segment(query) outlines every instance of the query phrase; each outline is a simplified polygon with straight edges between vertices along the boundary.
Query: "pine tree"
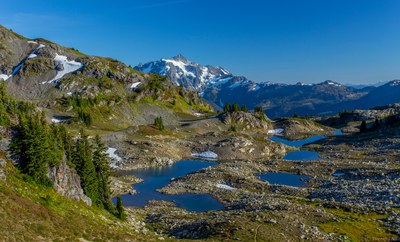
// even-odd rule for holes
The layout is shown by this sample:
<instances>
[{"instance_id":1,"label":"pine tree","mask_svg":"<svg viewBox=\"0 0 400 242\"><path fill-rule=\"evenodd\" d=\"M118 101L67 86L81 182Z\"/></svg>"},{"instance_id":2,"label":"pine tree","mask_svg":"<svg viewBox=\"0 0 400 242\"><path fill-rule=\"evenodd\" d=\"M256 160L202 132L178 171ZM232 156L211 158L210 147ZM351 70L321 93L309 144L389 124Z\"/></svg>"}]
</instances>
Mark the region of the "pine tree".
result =
<instances>
[{"instance_id":1,"label":"pine tree","mask_svg":"<svg viewBox=\"0 0 400 242\"><path fill-rule=\"evenodd\" d=\"M242 105L241 110L241 111L246 112L248 112L247 106L246 105Z\"/></svg>"},{"instance_id":2,"label":"pine tree","mask_svg":"<svg viewBox=\"0 0 400 242\"><path fill-rule=\"evenodd\" d=\"M360 132L363 133L367 131L367 127L366 122L367 121L363 120L360 126Z\"/></svg>"},{"instance_id":3,"label":"pine tree","mask_svg":"<svg viewBox=\"0 0 400 242\"><path fill-rule=\"evenodd\" d=\"M27 114L19 116L19 124L16 128L18 133L13 139L10 145L11 151L20 157L19 167L21 171L31 177L34 182L44 185L52 185L50 180L47 175L47 168L58 164L62 159L62 151L55 144L53 134L49 128L45 119L43 119L43 114Z\"/></svg>"},{"instance_id":4,"label":"pine tree","mask_svg":"<svg viewBox=\"0 0 400 242\"><path fill-rule=\"evenodd\" d=\"M264 111L263 108L261 106L257 106L256 108L255 106L255 112L258 113L262 113L263 115Z\"/></svg>"},{"instance_id":5,"label":"pine tree","mask_svg":"<svg viewBox=\"0 0 400 242\"><path fill-rule=\"evenodd\" d=\"M3 81L1 81L0 86L0 125L5 125L7 126L11 124L10 118L8 113L7 112L8 99L8 95L6 89L5 82Z\"/></svg>"},{"instance_id":6,"label":"pine tree","mask_svg":"<svg viewBox=\"0 0 400 242\"><path fill-rule=\"evenodd\" d=\"M76 167L76 170L81 179L81 185L83 189L85 194L92 199L92 203L96 205L101 205L101 197L98 189L99 185L99 181L96 172L95 166L93 162L92 151L92 147L87 137L84 133L82 129L80 132L80 138L76 142L75 153L73 161Z\"/></svg>"},{"instance_id":7,"label":"pine tree","mask_svg":"<svg viewBox=\"0 0 400 242\"><path fill-rule=\"evenodd\" d=\"M380 127L380 122L377 117L376 119L375 117L375 123L374 121L373 129L378 130Z\"/></svg>"},{"instance_id":8,"label":"pine tree","mask_svg":"<svg viewBox=\"0 0 400 242\"><path fill-rule=\"evenodd\" d=\"M163 122L162 117L156 117L154 121L154 125L161 131L163 131L165 128Z\"/></svg>"},{"instance_id":9,"label":"pine tree","mask_svg":"<svg viewBox=\"0 0 400 242\"><path fill-rule=\"evenodd\" d=\"M0 99L0 125L4 125L7 126L11 124L11 121L9 116L7 112L3 102Z\"/></svg>"},{"instance_id":10,"label":"pine tree","mask_svg":"<svg viewBox=\"0 0 400 242\"><path fill-rule=\"evenodd\" d=\"M230 112L231 110L231 106L229 102L225 103L224 109L224 113Z\"/></svg>"},{"instance_id":11,"label":"pine tree","mask_svg":"<svg viewBox=\"0 0 400 242\"><path fill-rule=\"evenodd\" d=\"M232 108L232 111L235 112L241 111L240 110L240 108L237 102L235 102Z\"/></svg>"},{"instance_id":12,"label":"pine tree","mask_svg":"<svg viewBox=\"0 0 400 242\"><path fill-rule=\"evenodd\" d=\"M117 217L121 219L121 220L125 220L126 216L123 205L122 200L120 196L118 196L117 199L117 203L116 207L117 211Z\"/></svg>"},{"instance_id":13,"label":"pine tree","mask_svg":"<svg viewBox=\"0 0 400 242\"><path fill-rule=\"evenodd\" d=\"M96 135L94 140L93 161L96 171L99 183L99 190L102 204L107 210L112 211L113 207L111 199L111 193L109 185L110 168L108 164L108 158L105 152L107 149L104 143L101 139L100 136Z\"/></svg>"}]
</instances>

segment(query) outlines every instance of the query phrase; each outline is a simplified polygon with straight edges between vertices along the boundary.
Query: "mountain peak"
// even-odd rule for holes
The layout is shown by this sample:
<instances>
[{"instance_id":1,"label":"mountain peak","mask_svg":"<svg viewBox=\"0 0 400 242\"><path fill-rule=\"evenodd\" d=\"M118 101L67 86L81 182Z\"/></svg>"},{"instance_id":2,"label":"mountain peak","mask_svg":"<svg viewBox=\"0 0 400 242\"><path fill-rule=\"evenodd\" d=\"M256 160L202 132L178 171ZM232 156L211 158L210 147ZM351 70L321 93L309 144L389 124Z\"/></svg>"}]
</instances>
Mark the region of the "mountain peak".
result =
<instances>
[{"instance_id":1,"label":"mountain peak","mask_svg":"<svg viewBox=\"0 0 400 242\"><path fill-rule=\"evenodd\" d=\"M328 85L337 86L338 87L343 85L341 84L340 83L329 80L327 80L319 84L322 85Z\"/></svg>"},{"instance_id":2,"label":"mountain peak","mask_svg":"<svg viewBox=\"0 0 400 242\"><path fill-rule=\"evenodd\" d=\"M175 56L170 59L177 61L180 61L184 63L188 63L190 62L186 57L181 54L179 54Z\"/></svg>"}]
</instances>

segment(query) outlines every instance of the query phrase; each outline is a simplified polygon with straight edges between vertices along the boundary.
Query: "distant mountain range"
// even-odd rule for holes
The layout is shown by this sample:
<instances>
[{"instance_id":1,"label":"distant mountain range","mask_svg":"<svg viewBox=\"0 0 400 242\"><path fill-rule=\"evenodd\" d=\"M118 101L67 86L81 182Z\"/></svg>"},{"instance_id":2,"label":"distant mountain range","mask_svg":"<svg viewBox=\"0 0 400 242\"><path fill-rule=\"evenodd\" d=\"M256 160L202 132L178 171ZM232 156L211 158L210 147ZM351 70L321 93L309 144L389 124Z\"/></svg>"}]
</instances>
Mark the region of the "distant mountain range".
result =
<instances>
[{"instance_id":1,"label":"distant mountain range","mask_svg":"<svg viewBox=\"0 0 400 242\"><path fill-rule=\"evenodd\" d=\"M242 76L235 76L227 70L218 66L202 65L191 61L181 55L172 58L149 62L135 67L139 71L150 73L155 73L166 76L173 82L188 89L199 92L201 96L213 105L220 108L227 102L232 103L237 102L241 105L245 105L252 110L257 106L261 106L265 109L268 116L275 118L285 116L291 116L295 114L302 115L331 115L345 109L366 108L370 108L375 106L388 104L400 101L400 86L397 80L385 83L383 85L359 86L344 85L333 81L327 81L315 84L308 84L300 83L292 84L272 83L268 82L256 83Z\"/></svg>"}]
</instances>

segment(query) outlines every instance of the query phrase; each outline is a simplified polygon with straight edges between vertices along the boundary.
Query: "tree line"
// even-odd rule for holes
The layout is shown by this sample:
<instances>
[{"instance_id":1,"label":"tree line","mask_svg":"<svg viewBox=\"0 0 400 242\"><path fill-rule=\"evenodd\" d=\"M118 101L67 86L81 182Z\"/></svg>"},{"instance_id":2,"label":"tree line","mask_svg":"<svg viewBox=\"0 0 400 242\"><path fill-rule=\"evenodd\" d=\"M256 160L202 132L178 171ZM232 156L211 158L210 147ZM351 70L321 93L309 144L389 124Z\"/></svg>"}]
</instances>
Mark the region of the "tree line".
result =
<instances>
[{"instance_id":1,"label":"tree line","mask_svg":"<svg viewBox=\"0 0 400 242\"><path fill-rule=\"evenodd\" d=\"M121 203L117 208L112 203L109 183L110 169L106 152L106 145L97 134L92 140L81 130L79 136L74 139L68 132L65 126L52 124L47 123L45 112L38 112L33 105L25 102L17 102L8 96L4 81L0 85L0 125L8 127L12 126L15 132L10 144L10 150L17 156L19 161L18 166L19 170L23 173L28 181L39 185L48 186L52 186L53 182L48 176L48 168L56 166L65 161L70 167L75 169L80 178L81 186L85 194L92 200L92 204L98 207L103 208L114 214L121 219L125 216L120 198L118 203ZM13 125L12 118L16 119Z\"/></svg>"},{"instance_id":2,"label":"tree line","mask_svg":"<svg viewBox=\"0 0 400 242\"><path fill-rule=\"evenodd\" d=\"M224 113L231 112L239 112L237 111L249 112L249 111L246 105L243 104L241 107L236 101L232 106L229 102L226 102L224 106L223 111ZM257 106L254 108L254 112L257 113L264 114L264 110L261 106Z\"/></svg>"}]
</instances>

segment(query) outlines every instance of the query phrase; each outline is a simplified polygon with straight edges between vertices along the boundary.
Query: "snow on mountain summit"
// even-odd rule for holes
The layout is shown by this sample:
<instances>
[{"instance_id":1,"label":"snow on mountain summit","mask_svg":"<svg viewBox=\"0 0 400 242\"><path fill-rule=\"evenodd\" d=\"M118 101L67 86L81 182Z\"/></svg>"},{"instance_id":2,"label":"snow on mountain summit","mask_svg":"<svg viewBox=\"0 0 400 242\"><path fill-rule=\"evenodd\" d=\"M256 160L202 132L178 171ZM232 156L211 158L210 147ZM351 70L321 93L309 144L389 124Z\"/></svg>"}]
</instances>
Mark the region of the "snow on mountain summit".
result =
<instances>
[{"instance_id":1,"label":"snow on mountain summit","mask_svg":"<svg viewBox=\"0 0 400 242\"><path fill-rule=\"evenodd\" d=\"M232 76L230 72L225 69L221 67L208 66L204 66L189 60L185 57L180 54L176 56L168 59L162 59L158 61L149 62L145 64L134 67L139 71L150 73L155 73L169 77L176 85L180 85L186 88L197 91L201 92L205 89L211 85L217 85L221 82L224 82L228 78Z\"/></svg>"}]
</instances>

